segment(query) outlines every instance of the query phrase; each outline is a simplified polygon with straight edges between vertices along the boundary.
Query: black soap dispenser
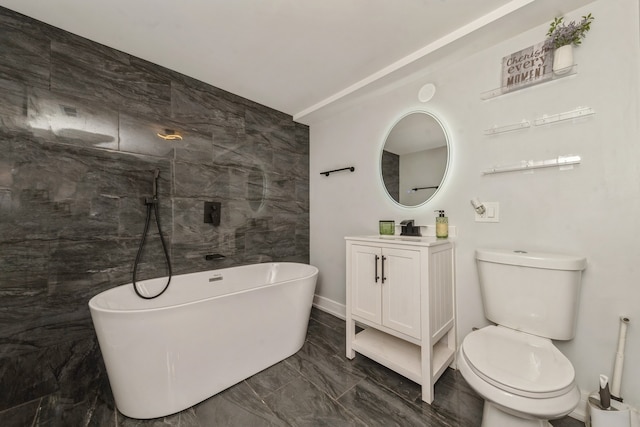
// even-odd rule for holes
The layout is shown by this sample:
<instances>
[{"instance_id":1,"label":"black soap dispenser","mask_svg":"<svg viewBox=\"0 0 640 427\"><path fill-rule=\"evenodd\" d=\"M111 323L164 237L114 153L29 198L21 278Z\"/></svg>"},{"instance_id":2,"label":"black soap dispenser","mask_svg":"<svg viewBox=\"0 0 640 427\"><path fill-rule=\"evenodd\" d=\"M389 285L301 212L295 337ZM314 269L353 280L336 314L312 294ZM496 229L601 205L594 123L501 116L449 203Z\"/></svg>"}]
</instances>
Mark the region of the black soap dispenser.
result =
<instances>
[{"instance_id":1,"label":"black soap dispenser","mask_svg":"<svg viewBox=\"0 0 640 427\"><path fill-rule=\"evenodd\" d=\"M436 221L436 238L448 238L448 219L445 215L445 210L435 210L440 214L436 218L435 223Z\"/></svg>"}]
</instances>

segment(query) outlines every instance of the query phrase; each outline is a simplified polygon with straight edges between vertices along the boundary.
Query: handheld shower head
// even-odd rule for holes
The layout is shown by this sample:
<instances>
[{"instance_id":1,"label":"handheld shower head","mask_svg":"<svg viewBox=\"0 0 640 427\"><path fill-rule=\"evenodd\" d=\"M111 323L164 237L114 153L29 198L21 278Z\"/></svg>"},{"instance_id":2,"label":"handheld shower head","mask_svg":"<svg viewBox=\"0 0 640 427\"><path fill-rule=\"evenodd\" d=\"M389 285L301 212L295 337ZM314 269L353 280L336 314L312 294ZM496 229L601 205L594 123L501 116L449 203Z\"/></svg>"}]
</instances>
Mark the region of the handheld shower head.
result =
<instances>
[{"instance_id":1,"label":"handheld shower head","mask_svg":"<svg viewBox=\"0 0 640 427\"><path fill-rule=\"evenodd\" d=\"M153 188L153 198L156 199L157 199L157 182L159 178L160 171L159 169L155 169L154 173Z\"/></svg>"}]
</instances>

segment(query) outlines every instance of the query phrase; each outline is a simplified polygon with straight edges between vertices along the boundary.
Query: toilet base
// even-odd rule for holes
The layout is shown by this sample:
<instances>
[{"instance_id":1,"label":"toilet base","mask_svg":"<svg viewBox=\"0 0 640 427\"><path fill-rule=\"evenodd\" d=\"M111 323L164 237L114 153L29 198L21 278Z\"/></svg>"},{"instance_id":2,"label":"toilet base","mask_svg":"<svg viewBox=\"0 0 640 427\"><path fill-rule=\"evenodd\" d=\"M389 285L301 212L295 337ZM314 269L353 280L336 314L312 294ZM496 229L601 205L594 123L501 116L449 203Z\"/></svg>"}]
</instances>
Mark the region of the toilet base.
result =
<instances>
[{"instance_id":1,"label":"toilet base","mask_svg":"<svg viewBox=\"0 0 640 427\"><path fill-rule=\"evenodd\" d=\"M546 420L534 419L527 419L516 416L504 411L492 402L485 400L484 405L482 422L481 427L552 427L550 423Z\"/></svg>"}]
</instances>

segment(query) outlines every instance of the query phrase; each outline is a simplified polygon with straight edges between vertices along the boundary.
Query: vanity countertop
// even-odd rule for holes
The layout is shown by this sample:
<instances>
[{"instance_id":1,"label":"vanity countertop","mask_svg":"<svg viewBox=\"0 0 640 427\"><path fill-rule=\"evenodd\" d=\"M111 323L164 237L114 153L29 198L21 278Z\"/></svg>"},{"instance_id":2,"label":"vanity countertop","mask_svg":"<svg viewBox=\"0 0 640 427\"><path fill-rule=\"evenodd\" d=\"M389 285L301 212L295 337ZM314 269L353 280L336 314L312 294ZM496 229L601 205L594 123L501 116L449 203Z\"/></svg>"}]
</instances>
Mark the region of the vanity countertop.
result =
<instances>
[{"instance_id":1,"label":"vanity countertop","mask_svg":"<svg viewBox=\"0 0 640 427\"><path fill-rule=\"evenodd\" d=\"M369 235L367 236L346 236L345 240L351 240L367 242L386 243L393 244L393 243L406 245L425 246L435 246L449 243L448 239L437 238L433 236L412 236L390 235Z\"/></svg>"}]
</instances>

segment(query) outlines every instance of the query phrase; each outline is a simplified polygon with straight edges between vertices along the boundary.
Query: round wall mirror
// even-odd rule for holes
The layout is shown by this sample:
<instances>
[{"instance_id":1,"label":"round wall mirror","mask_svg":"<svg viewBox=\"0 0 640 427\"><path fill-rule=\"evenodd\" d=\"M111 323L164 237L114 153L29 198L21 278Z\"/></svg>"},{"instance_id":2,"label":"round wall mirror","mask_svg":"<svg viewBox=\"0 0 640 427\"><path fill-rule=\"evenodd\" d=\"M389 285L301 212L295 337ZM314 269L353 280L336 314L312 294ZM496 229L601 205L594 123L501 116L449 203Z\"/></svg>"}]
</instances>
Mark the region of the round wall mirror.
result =
<instances>
[{"instance_id":1,"label":"round wall mirror","mask_svg":"<svg viewBox=\"0 0 640 427\"><path fill-rule=\"evenodd\" d=\"M424 204L438 191L444 180L448 168L449 158L449 143L447 135L440 121L433 114L422 111L416 111L403 116L393 125L386 138L382 150L380 161L381 178L385 189L390 198L400 205L408 207L418 206Z\"/></svg>"}]
</instances>

